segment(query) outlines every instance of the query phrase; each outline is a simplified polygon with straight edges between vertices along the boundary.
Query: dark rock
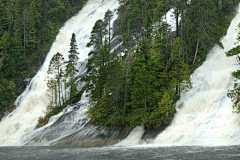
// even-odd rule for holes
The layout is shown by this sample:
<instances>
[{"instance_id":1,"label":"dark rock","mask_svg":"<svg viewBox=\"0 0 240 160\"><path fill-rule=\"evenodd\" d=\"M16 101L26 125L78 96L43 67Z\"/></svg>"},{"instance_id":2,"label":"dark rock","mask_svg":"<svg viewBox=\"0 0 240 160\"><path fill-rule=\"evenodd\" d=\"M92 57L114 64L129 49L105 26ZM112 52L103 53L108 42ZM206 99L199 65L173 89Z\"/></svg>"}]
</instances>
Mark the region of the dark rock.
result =
<instances>
[{"instance_id":1,"label":"dark rock","mask_svg":"<svg viewBox=\"0 0 240 160\"><path fill-rule=\"evenodd\" d=\"M155 139L159 133L160 133L165 129L161 128L163 129L152 129L146 130L144 134L143 135L142 139L144 140L149 139Z\"/></svg>"},{"instance_id":2,"label":"dark rock","mask_svg":"<svg viewBox=\"0 0 240 160\"><path fill-rule=\"evenodd\" d=\"M117 35L118 30L120 26L120 17L118 14L118 18L114 21L113 26L113 31L114 35Z\"/></svg>"},{"instance_id":3,"label":"dark rock","mask_svg":"<svg viewBox=\"0 0 240 160\"><path fill-rule=\"evenodd\" d=\"M52 144L52 145L59 146L64 146L68 145L71 146L90 147L105 146L112 145L116 144L126 138L129 134L131 130L121 127L115 127L99 126L95 126L90 123L88 123L84 128L73 134L63 138Z\"/></svg>"},{"instance_id":4,"label":"dark rock","mask_svg":"<svg viewBox=\"0 0 240 160\"><path fill-rule=\"evenodd\" d=\"M28 78L33 78L38 72L39 71L35 69L33 70L32 70L28 76Z\"/></svg>"},{"instance_id":5,"label":"dark rock","mask_svg":"<svg viewBox=\"0 0 240 160\"><path fill-rule=\"evenodd\" d=\"M68 135L76 132L89 122L89 118L86 116L84 116L85 110L88 104L84 103L77 103L68 107L63 110L63 114L57 118L57 119L52 122L48 122L53 124L50 125L42 128L35 128L35 131L27 135L22 139L23 143L27 143L27 145L48 145L57 139L64 136L64 135Z\"/></svg>"},{"instance_id":6,"label":"dark rock","mask_svg":"<svg viewBox=\"0 0 240 160\"><path fill-rule=\"evenodd\" d=\"M116 48L117 45L121 44L121 43L123 40L123 36L121 35L114 37L111 42L110 44L111 48L111 50L115 48Z\"/></svg>"},{"instance_id":7,"label":"dark rock","mask_svg":"<svg viewBox=\"0 0 240 160\"><path fill-rule=\"evenodd\" d=\"M32 78L25 78L23 81L24 86L25 85L28 85L30 83L31 79Z\"/></svg>"},{"instance_id":8,"label":"dark rock","mask_svg":"<svg viewBox=\"0 0 240 160\"><path fill-rule=\"evenodd\" d=\"M117 53L121 53L124 49L123 45L121 44L123 41L123 35L117 35L119 34L118 31L118 30L120 26L120 22L121 24L120 19L121 19L119 15L118 14L118 18L114 21L113 26L113 37L110 44L111 48L112 51L113 49L117 51Z\"/></svg>"},{"instance_id":9,"label":"dark rock","mask_svg":"<svg viewBox=\"0 0 240 160\"><path fill-rule=\"evenodd\" d=\"M183 101L180 105L179 103L178 109L180 109L184 107L184 103Z\"/></svg>"},{"instance_id":10,"label":"dark rock","mask_svg":"<svg viewBox=\"0 0 240 160\"><path fill-rule=\"evenodd\" d=\"M171 33L173 38L175 38L177 36L177 32L176 31L172 31Z\"/></svg>"}]
</instances>

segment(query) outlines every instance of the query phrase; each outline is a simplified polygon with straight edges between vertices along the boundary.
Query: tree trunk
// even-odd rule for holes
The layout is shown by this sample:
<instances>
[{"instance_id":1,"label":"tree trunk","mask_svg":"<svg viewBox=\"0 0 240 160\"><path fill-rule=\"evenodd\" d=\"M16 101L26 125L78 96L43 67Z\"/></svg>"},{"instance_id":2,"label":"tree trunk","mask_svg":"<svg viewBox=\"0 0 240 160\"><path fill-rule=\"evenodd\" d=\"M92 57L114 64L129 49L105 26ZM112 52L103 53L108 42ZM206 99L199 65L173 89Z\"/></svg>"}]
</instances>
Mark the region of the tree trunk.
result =
<instances>
[{"instance_id":1,"label":"tree trunk","mask_svg":"<svg viewBox=\"0 0 240 160\"><path fill-rule=\"evenodd\" d=\"M110 40L111 33L110 29L111 31L111 27L110 24L111 26L110 21L110 17L109 19L109 23L108 21L109 25L109 38L108 36L109 40L109 52L110 54L111 45L110 47L110 42L111 38Z\"/></svg>"},{"instance_id":2,"label":"tree trunk","mask_svg":"<svg viewBox=\"0 0 240 160\"><path fill-rule=\"evenodd\" d=\"M178 30L179 22L178 24L179 18L178 8L176 8L176 37L178 37Z\"/></svg>"},{"instance_id":3,"label":"tree trunk","mask_svg":"<svg viewBox=\"0 0 240 160\"><path fill-rule=\"evenodd\" d=\"M129 46L129 51L128 55L129 53L128 57L126 69L126 73L125 84L124 90L125 88L124 97L124 112L126 112L126 106L127 100L127 96L128 88L127 90L128 77L130 69L131 54L131 49ZM129 42L130 44L130 41Z\"/></svg>"},{"instance_id":4,"label":"tree trunk","mask_svg":"<svg viewBox=\"0 0 240 160\"><path fill-rule=\"evenodd\" d=\"M172 36L171 34L171 58L173 58L173 47L172 40L173 42Z\"/></svg>"},{"instance_id":5,"label":"tree trunk","mask_svg":"<svg viewBox=\"0 0 240 160\"><path fill-rule=\"evenodd\" d=\"M25 11L27 10L24 9L23 13L24 11L24 54L26 58L26 22Z\"/></svg>"},{"instance_id":6,"label":"tree trunk","mask_svg":"<svg viewBox=\"0 0 240 160\"><path fill-rule=\"evenodd\" d=\"M198 39L196 49L194 57L192 64L192 67L194 65L198 51L199 44L199 40Z\"/></svg>"},{"instance_id":7,"label":"tree trunk","mask_svg":"<svg viewBox=\"0 0 240 160\"><path fill-rule=\"evenodd\" d=\"M168 35L168 28L166 25L166 32L165 30L166 34L166 37L165 42L166 40L165 49L165 67L166 67L168 59L168 38L169 40ZM165 18L167 24L167 13L165 8Z\"/></svg>"},{"instance_id":8,"label":"tree trunk","mask_svg":"<svg viewBox=\"0 0 240 160\"><path fill-rule=\"evenodd\" d=\"M47 0L45 0L46 13L45 11L46 15L45 13L46 22L47 24L48 18L48 4Z\"/></svg>"},{"instance_id":9,"label":"tree trunk","mask_svg":"<svg viewBox=\"0 0 240 160\"><path fill-rule=\"evenodd\" d=\"M60 92L61 92L60 85L60 76L59 78L60 74L60 66L59 65L61 64L58 64L58 77L57 81L58 85L58 92L59 100L59 104L61 107L61 103Z\"/></svg>"},{"instance_id":10,"label":"tree trunk","mask_svg":"<svg viewBox=\"0 0 240 160\"><path fill-rule=\"evenodd\" d=\"M126 68L126 72L125 85L124 90L125 88L124 97L124 111L126 114L126 107L127 99L127 95L128 89L127 91L128 76L130 71L131 65L131 42L130 29L129 25L131 24L128 24L128 29L129 43L129 50L127 63Z\"/></svg>"},{"instance_id":11,"label":"tree trunk","mask_svg":"<svg viewBox=\"0 0 240 160\"><path fill-rule=\"evenodd\" d=\"M65 100L67 100L66 93L67 95L66 89L67 91L66 82L66 78L64 78L64 84L65 96Z\"/></svg>"},{"instance_id":12,"label":"tree trunk","mask_svg":"<svg viewBox=\"0 0 240 160\"><path fill-rule=\"evenodd\" d=\"M62 83L60 81L61 92L62 90L61 94L62 92L62 101L64 105L65 103L64 96Z\"/></svg>"},{"instance_id":13,"label":"tree trunk","mask_svg":"<svg viewBox=\"0 0 240 160\"><path fill-rule=\"evenodd\" d=\"M184 34L184 21L183 8L183 0L181 0L181 44L180 42L181 46L180 45L181 50L180 48L181 54L183 54L183 48Z\"/></svg>"}]
</instances>

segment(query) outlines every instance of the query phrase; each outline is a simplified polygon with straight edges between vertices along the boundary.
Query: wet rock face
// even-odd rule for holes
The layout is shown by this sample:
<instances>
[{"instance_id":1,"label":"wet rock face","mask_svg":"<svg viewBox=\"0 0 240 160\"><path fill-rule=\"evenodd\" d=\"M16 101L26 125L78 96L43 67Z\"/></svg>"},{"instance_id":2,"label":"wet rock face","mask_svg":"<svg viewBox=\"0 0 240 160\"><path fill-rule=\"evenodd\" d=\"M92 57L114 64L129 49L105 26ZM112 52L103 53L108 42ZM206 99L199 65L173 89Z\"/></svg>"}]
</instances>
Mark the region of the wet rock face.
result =
<instances>
[{"instance_id":1,"label":"wet rock face","mask_svg":"<svg viewBox=\"0 0 240 160\"><path fill-rule=\"evenodd\" d=\"M127 138L130 134L132 130L122 127L97 126L92 124L88 121L87 117L78 121L73 122L72 120L74 115L75 109L78 110L78 107L71 111L62 115L57 121L52 124L52 125L37 133L33 139L25 145L35 145L33 146L42 145L67 146L91 147L96 147L114 145L122 141ZM164 128L156 130L146 130L137 144L148 144L152 143L157 136Z\"/></svg>"},{"instance_id":2,"label":"wet rock face","mask_svg":"<svg viewBox=\"0 0 240 160\"><path fill-rule=\"evenodd\" d=\"M121 35L119 35L115 37L111 40L111 45L110 43L111 49L117 48L115 47L120 44L123 40L123 36Z\"/></svg>"},{"instance_id":3,"label":"wet rock face","mask_svg":"<svg viewBox=\"0 0 240 160\"><path fill-rule=\"evenodd\" d=\"M26 145L44 145L67 146L92 147L104 146L115 145L123 140L129 135L132 130L122 127L97 126L92 124L89 122L90 118L84 114L86 110L87 103L83 104L79 103L74 105L67 108L62 115L57 115L59 116L54 118L58 119L52 124L44 128L39 128L32 136L31 140L25 140L28 142ZM124 49L122 44L123 40L123 35L117 35L117 31L120 24L120 16L113 22L113 29L114 35L112 39L110 44L112 53L115 49L120 54ZM140 144L145 143L152 143L152 142L162 130L146 130L145 131L141 139L138 143ZM87 65L88 59L87 59L79 65L79 73L78 78L80 78L86 74ZM80 91L83 86L79 86Z\"/></svg>"},{"instance_id":4,"label":"wet rock face","mask_svg":"<svg viewBox=\"0 0 240 160\"><path fill-rule=\"evenodd\" d=\"M77 132L67 137L65 137L52 144L52 145L61 146L69 145L70 146L91 147L105 146L112 145L116 144L126 138L129 134L131 130L126 129L121 127L113 127L115 128L100 126L95 126L89 123L84 128Z\"/></svg>"},{"instance_id":5,"label":"wet rock face","mask_svg":"<svg viewBox=\"0 0 240 160\"><path fill-rule=\"evenodd\" d=\"M87 104L85 103L77 103L77 104L70 106L64 110L62 114L50 118L49 123L48 121L49 124L41 128L36 129L34 132L31 132L31 135L27 135L23 138L23 142L29 142L25 145L50 145L58 139L62 137L64 137L76 132L85 126L89 121L90 120L88 116L84 114L86 112Z\"/></svg>"},{"instance_id":6,"label":"wet rock face","mask_svg":"<svg viewBox=\"0 0 240 160\"><path fill-rule=\"evenodd\" d=\"M113 31L114 35L117 35L118 29L120 25L120 16L118 16L118 18L114 21L113 26Z\"/></svg>"},{"instance_id":7,"label":"wet rock face","mask_svg":"<svg viewBox=\"0 0 240 160\"><path fill-rule=\"evenodd\" d=\"M154 139L167 127L163 127L159 129L149 129L145 131L140 141L139 140L139 144L143 144L144 143L149 144L153 143Z\"/></svg>"},{"instance_id":8,"label":"wet rock face","mask_svg":"<svg viewBox=\"0 0 240 160\"><path fill-rule=\"evenodd\" d=\"M114 145L122 141L129 135L132 130L127 129L123 127L113 127L95 126L90 123L89 122L86 126L77 132L73 134L58 140L57 142L52 143L52 145L59 146L69 146L90 147L94 147L105 146ZM158 134L163 131L163 127L162 129L154 130L146 130L143 135L138 144L151 144Z\"/></svg>"}]
</instances>

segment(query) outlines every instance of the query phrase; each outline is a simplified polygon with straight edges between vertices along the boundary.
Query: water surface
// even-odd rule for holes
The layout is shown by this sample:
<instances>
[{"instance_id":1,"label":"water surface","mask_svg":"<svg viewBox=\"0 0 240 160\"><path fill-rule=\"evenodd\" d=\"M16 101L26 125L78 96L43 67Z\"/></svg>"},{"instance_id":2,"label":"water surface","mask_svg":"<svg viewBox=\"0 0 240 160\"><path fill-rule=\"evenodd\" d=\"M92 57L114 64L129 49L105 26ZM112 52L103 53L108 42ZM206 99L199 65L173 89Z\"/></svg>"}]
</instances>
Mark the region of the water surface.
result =
<instances>
[{"instance_id":1,"label":"water surface","mask_svg":"<svg viewBox=\"0 0 240 160\"><path fill-rule=\"evenodd\" d=\"M90 148L66 147L34 147L0 147L0 159L3 160L49 160L110 160L151 160L155 159L174 160L192 160L201 159L218 160L223 159L240 160L240 146L213 147L185 147L181 146L177 147L112 147Z\"/></svg>"}]
</instances>

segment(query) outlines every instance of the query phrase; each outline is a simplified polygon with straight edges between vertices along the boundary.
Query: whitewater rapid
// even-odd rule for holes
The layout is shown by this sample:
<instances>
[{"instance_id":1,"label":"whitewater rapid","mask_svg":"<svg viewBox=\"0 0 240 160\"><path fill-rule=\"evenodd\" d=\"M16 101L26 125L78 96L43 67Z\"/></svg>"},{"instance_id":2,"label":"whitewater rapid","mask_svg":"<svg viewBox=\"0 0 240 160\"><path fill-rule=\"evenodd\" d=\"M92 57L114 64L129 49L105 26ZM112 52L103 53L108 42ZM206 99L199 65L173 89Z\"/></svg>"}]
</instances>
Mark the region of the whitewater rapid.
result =
<instances>
[{"instance_id":1,"label":"whitewater rapid","mask_svg":"<svg viewBox=\"0 0 240 160\"><path fill-rule=\"evenodd\" d=\"M208 146L231 145L240 145L240 115L233 112L231 99L227 97L228 90L233 89L234 78L232 77L231 73L239 68L236 57L226 57L225 51L226 52L240 44L236 41L239 31L238 25L240 22L240 12L238 9L238 13L232 21L228 29L226 36L221 39L224 49L221 48L217 45L210 51L205 61L191 76L191 81L193 85L193 88L187 92L182 94L180 99L177 103L177 112L170 126L165 130L154 140L154 144L159 145L204 145Z\"/></svg>"},{"instance_id":2,"label":"whitewater rapid","mask_svg":"<svg viewBox=\"0 0 240 160\"><path fill-rule=\"evenodd\" d=\"M38 122L38 118L41 116L44 116L44 112L46 108L49 103L49 99L47 96L47 89L46 80L49 63L54 54L60 52L64 57L66 61L68 58L68 53L70 46L70 40L73 32L76 34L76 39L78 47L79 57L79 66L81 66L81 63L88 58L88 54L91 49L86 47L86 45L89 41L92 29L95 23L99 19L103 19L106 11L109 9L112 11L116 10L119 6L118 0L89 0L87 3L79 13L66 22L64 26L60 29L55 41L52 46L49 52L43 65L35 77L31 81L23 93L17 99L15 103L17 107L11 114L4 118L0 124L0 146L7 146L22 145L21 138L33 131ZM81 112L85 112L86 110L82 108ZM84 99L84 103L86 103L87 99ZM55 116L55 120L57 119ZM116 14L115 17L116 20Z\"/></svg>"},{"instance_id":3,"label":"whitewater rapid","mask_svg":"<svg viewBox=\"0 0 240 160\"><path fill-rule=\"evenodd\" d=\"M226 36L221 39L224 49L216 45L209 53L206 60L191 76L191 81L194 87L187 92L182 94L180 99L177 103L177 112L170 126L157 137L153 143L156 145L205 145L209 146L218 145L231 145L240 144L240 115L233 113L231 100L226 96L229 89L233 88L234 79L230 74L238 68L236 57L226 57L225 52L236 46L235 42L239 31L238 25L240 22L240 10L232 21ZM68 54L71 35L75 32L80 55L79 56L79 67L86 62L90 48L85 47L89 40L90 34L93 26L98 19L102 19L106 11L109 9L113 11L119 7L118 0L89 0L83 9L75 16L70 19L66 23L60 30L43 65L35 77L31 81L22 95L18 97L15 103L17 107L11 114L4 118L0 124L0 146L11 146L22 145L36 135L44 133L51 133L52 128L47 128L57 121L63 115L71 112L78 118L69 119L69 122L65 121L61 127L65 130L53 137L53 141L64 136L74 132L81 127L74 129L74 123L71 129L68 125L73 122L78 124L80 120L87 119L84 113L87 109L88 98L84 97L79 103L83 108L74 111L74 106L70 107L51 119L48 125L38 130L33 130L38 122L38 117L43 116L49 101L47 94L47 90L46 81L48 65L53 55L58 52L62 53L65 59L68 59ZM118 145L123 146L135 145L139 142L144 132L144 127L136 127L126 139ZM167 18L168 23L173 23L172 16L168 13ZM59 132L58 128L56 126L56 132ZM50 142L42 142L47 145ZM85 120L84 124L89 121ZM172 28L176 27L172 24Z\"/></svg>"}]
</instances>

